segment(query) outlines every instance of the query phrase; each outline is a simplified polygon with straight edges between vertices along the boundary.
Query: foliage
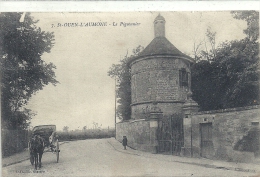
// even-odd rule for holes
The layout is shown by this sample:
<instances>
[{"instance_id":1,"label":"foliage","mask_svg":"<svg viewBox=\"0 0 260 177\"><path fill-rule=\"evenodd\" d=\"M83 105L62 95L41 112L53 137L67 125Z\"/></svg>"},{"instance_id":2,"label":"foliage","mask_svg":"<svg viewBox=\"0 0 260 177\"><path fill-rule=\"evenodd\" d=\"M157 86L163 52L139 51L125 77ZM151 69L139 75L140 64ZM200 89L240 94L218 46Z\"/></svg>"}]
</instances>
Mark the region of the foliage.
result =
<instances>
[{"instance_id":1,"label":"foliage","mask_svg":"<svg viewBox=\"0 0 260 177\"><path fill-rule=\"evenodd\" d=\"M208 27L205 36L206 34L206 38L198 44L194 43L193 53L195 61L197 62L201 60L205 60L210 61L214 60L216 56L216 44L215 40L216 36L216 32L213 32L211 28L209 27ZM200 50L203 46L204 48L204 50ZM209 46L207 45L209 42Z\"/></svg>"},{"instance_id":2,"label":"foliage","mask_svg":"<svg viewBox=\"0 0 260 177\"><path fill-rule=\"evenodd\" d=\"M211 65L209 61L203 60L193 65L191 69L192 76L191 89L192 87L193 98L199 105L202 110L205 110L218 109L217 102L218 104L219 100L218 102L219 96L215 93L219 91L216 88L216 83L214 79L211 79L214 77L213 74L212 70L213 66Z\"/></svg>"},{"instance_id":3,"label":"foliage","mask_svg":"<svg viewBox=\"0 0 260 177\"><path fill-rule=\"evenodd\" d=\"M68 132L69 131L69 127L68 126L64 126L63 129L64 132Z\"/></svg>"},{"instance_id":4,"label":"foliage","mask_svg":"<svg viewBox=\"0 0 260 177\"><path fill-rule=\"evenodd\" d=\"M57 133L59 137L59 141L67 141L80 140L91 139L95 139L108 138L115 137L115 129L84 129L86 130L70 131L66 132L62 131L58 131Z\"/></svg>"},{"instance_id":5,"label":"foliage","mask_svg":"<svg viewBox=\"0 0 260 177\"><path fill-rule=\"evenodd\" d=\"M247 22L247 29L244 30L244 32L247 36L247 38L251 41L256 41L259 37L259 12L257 11L232 11L231 13L235 19L244 20Z\"/></svg>"},{"instance_id":6,"label":"foliage","mask_svg":"<svg viewBox=\"0 0 260 177\"><path fill-rule=\"evenodd\" d=\"M137 48L133 49L133 54L130 56L126 55L121 61L120 59L120 64L113 64L110 68L108 72L108 75L113 78L117 80L118 84L118 87L116 92L116 96L118 99L117 101L119 104L117 108L117 116L122 120L129 120L131 117L131 106L130 108L131 100L131 77L130 68L128 64L128 61L139 54L143 49L143 47L139 45Z\"/></svg>"},{"instance_id":7,"label":"foliage","mask_svg":"<svg viewBox=\"0 0 260 177\"><path fill-rule=\"evenodd\" d=\"M241 12L232 12L237 19L246 19L248 26L244 33L248 36L240 41L237 40L223 43L215 49L215 55L207 55L212 57L207 60L201 60L193 65L192 70L192 85L193 99L198 102L202 110L221 109L235 107L247 106L259 103L259 71L258 67L259 55L259 43L255 40L257 40L256 34L259 34L258 29L251 23L256 22L258 25L259 16L259 12L249 11ZM202 52L207 53L207 50Z\"/></svg>"},{"instance_id":8,"label":"foliage","mask_svg":"<svg viewBox=\"0 0 260 177\"><path fill-rule=\"evenodd\" d=\"M257 127L252 127L247 133L247 134L242 137L238 140L234 146L234 150L242 151L253 152L254 152L255 157L259 156L259 146L260 148L259 139L259 129L258 131Z\"/></svg>"},{"instance_id":9,"label":"foliage","mask_svg":"<svg viewBox=\"0 0 260 177\"><path fill-rule=\"evenodd\" d=\"M2 157L6 157L24 151L25 148L28 148L28 137L30 137L29 134L28 130L16 130L2 129L1 132L2 147L1 149L2 151Z\"/></svg>"},{"instance_id":10,"label":"foliage","mask_svg":"<svg viewBox=\"0 0 260 177\"><path fill-rule=\"evenodd\" d=\"M57 84L58 82L55 78L55 74L53 70L56 67L51 63L47 63L41 59L42 54L50 51L54 44L54 37L53 33L43 31L35 25L38 22L33 20L29 13L25 14L24 22L18 22L22 15L22 13L0 13L0 63L2 78L2 83L1 87L2 91L1 96L2 100L2 127L12 129L26 128L32 115L31 111L23 108L27 103L30 97L38 91L43 89L44 86L50 83Z\"/></svg>"}]
</instances>

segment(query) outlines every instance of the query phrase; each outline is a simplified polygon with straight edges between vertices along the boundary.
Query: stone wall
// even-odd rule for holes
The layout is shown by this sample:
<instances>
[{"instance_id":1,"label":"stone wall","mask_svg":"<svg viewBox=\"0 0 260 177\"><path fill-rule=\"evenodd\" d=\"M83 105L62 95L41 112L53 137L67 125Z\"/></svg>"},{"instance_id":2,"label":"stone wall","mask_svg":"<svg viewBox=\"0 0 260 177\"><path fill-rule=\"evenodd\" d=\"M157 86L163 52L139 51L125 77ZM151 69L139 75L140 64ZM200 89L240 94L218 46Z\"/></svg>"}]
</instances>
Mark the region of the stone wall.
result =
<instances>
[{"instance_id":1,"label":"stone wall","mask_svg":"<svg viewBox=\"0 0 260 177\"><path fill-rule=\"evenodd\" d=\"M134 120L121 122L116 124L116 139L121 142L122 142L123 135L124 136L126 136L128 140L128 146L134 149L136 149L149 152L156 153L156 148L157 144L156 137L157 137L156 133L158 125L157 121L153 120L137 119L139 120Z\"/></svg>"},{"instance_id":2,"label":"stone wall","mask_svg":"<svg viewBox=\"0 0 260 177\"><path fill-rule=\"evenodd\" d=\"M189 117L184 118L184 131L185 147L191 147L191 138L192 140L192 151L194 157L199 157L202 155L201 140L202 133L201 130L202 125L207 123L212 124L212 146L211 150L207 149L211 152L206 156L206 158L227 160L228 161L244 162L253 161L255 157L259 152L259 136L260 108L259 106L253 106L251 107L237 108L213 111L201 112L195 113ZM192 129L192 136L190 133Z\"/></svg>"}]
</instances>

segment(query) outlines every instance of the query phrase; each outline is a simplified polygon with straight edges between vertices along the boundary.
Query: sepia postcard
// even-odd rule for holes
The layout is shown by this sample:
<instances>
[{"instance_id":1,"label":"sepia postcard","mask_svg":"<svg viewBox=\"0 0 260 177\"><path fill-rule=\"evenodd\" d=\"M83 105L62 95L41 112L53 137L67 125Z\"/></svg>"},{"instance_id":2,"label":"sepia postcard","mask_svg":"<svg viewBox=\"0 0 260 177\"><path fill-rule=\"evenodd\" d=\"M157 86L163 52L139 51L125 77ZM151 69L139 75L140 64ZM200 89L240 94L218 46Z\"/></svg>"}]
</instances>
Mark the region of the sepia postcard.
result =
<instances>
[{"instance_id":1,"label":"sepia postcard","mask_svg":"<svg viewBox=\"0 0 260 177\"><path fill-rule=\"evenodd\" d=\"M78 2L68 1L68 3L39 2L35 4L26 2L14 3L11 9L9 2L0 2L3 6L0 10L1 124L1 136L2 176L105 176L260 176L260 153L259 58L259 11L254 5L260 7L258 2L236 4L200 2L132 2Z\"/></svg>"}]
</instances>

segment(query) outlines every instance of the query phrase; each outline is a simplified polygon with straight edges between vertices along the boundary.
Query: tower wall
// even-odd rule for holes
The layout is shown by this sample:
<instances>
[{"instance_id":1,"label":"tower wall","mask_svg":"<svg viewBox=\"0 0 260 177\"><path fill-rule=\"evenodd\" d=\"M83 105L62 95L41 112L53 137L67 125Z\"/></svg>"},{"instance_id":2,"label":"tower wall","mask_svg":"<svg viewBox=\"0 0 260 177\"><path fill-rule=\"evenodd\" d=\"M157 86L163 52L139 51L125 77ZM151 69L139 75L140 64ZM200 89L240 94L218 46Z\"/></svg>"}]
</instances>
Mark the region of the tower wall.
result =
<instances>
[{"instance_id":1,"label":"tower wall","mask_svg":"<svg viewBox=\"0 0 260 177\"><path fill-rule=\"evenodd\" d=\"M158 102L158 105L164 114L169 114L180 113L182 104L187 97L188 87L181 87L179 83L179 70L183 68L189 73L190 73L189 63L182 59L172 57L162 56L160 57L141 58L132 63L131 68L131 80L132 116L133 119L139 119L146 118L149 112L151 106L154 101Z\"/></svg>"},{"instance_id":2,"label":"tower wall","mask_svg":"<svg viewBox=\"0 0 260 177\"><path fill-rule=\"evenodd\" d=\"M131 107L131 111L132 111L131 115L132 119L149 119L149 113L151 109L152 105L153 107L152 103L145 103L143 104L138 104ZM170 103L159 103L158 102L157 107L159 107L163 113L163 115L167 115L180 114L182 112L182 108L181 110L183 103L181 102L174 102Z\"/></svg>"}]
</instances>

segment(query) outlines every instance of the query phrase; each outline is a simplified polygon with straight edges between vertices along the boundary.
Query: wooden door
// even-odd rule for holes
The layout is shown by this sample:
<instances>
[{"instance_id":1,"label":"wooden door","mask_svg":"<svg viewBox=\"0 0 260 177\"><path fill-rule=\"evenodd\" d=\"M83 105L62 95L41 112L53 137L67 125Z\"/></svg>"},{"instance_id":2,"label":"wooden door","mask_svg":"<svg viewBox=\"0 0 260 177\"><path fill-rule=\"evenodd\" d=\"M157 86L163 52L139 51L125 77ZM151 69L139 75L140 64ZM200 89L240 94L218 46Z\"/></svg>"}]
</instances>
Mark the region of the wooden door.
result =
<instances>
[{"instance_id":1,"label":"wooden door","mask_svg":"<svg viewBox=\"0 0 260 177\"><path fill-rule=\"evenodd\" d=\"M213 156L214 151L212 137L212 123L202 123L201 125L200 123L201 140L201 156L207 158L211 157L212 156Z\"/></svg>"}]
</instances>

